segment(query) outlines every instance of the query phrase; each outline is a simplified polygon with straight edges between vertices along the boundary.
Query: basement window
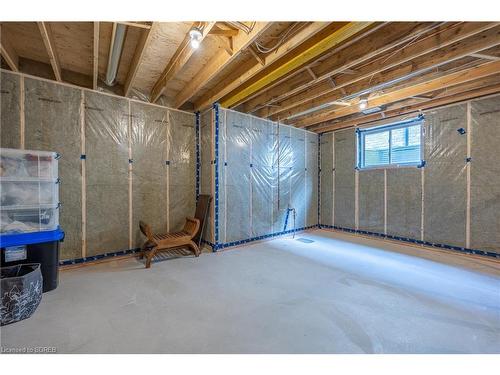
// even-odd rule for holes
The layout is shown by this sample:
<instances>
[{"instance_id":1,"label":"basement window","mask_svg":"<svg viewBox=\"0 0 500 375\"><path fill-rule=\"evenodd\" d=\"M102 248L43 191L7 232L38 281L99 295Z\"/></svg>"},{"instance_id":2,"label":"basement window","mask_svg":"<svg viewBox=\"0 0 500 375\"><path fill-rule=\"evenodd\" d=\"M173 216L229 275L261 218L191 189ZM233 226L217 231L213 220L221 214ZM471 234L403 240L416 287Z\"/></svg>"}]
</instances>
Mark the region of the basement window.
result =
<instances>
[{"instance_id":1,"label":"basement window","mask_svg":"<svg viewBox=\"0 0 500 375\"><path fill-rule=\"evenodd\" d=\"M411 119L386 125L361 129L357 129L358 159L357 165L359 169L411 166L419 166L422 162L423 117Z\"/></svg>"}]
</instances>

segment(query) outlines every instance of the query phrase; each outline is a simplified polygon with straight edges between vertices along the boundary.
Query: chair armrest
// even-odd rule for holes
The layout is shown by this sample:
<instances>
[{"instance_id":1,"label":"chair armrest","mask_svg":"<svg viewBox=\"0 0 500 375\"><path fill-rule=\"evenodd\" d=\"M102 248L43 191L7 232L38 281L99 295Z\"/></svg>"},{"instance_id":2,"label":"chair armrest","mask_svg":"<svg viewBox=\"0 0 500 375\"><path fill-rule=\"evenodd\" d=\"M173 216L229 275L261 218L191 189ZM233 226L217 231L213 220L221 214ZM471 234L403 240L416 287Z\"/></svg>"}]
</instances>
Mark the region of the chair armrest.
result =
<instances>
[{"instance_id":1,"label":"chair armrest","mask_svg":"<svg viewBox=\"0 0 500 375\"><path fill-rule=\"evenodd\" d=\"M184 232L188 234L193 238L197 233L200 227L200 220L196 218L186 217L186 220L183 231Z\"/></svg>"}]
</instances>

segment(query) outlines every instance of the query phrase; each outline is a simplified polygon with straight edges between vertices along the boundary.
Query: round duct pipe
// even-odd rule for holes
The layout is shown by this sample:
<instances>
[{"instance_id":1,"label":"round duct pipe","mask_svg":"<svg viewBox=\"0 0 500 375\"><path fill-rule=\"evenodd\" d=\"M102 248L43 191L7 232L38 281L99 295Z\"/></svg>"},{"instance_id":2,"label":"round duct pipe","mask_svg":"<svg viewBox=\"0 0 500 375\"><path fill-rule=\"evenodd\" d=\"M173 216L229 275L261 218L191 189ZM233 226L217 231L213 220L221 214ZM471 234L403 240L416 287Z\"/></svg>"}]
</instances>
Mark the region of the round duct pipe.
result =
<instances>
[{"instance_id":1,"label":"round duct pipe","mask_svg":"<svg viewBox=\"0 0 500 375\"><path fill-rule=\"evenodd\" d=\"M105 84L109 86L114 86L116 83L116 78L120 60L123 49L127 27L126 25L114 23L109 53L107 68L106 73Z\"/></svg>"}]
</instances>

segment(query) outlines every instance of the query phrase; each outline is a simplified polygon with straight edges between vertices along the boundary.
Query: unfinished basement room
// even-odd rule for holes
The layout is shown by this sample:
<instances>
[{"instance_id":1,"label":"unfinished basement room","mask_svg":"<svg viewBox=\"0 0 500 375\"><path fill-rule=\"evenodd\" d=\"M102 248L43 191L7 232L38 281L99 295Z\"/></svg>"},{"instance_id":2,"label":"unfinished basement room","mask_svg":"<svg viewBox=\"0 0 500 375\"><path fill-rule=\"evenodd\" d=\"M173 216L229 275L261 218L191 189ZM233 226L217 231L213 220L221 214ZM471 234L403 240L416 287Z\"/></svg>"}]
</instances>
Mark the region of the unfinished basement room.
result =
<instances>
[{"instance_id":1,"label":"unfinished basement room","mask_svg":"<svg viewBox=\"0 0 500 375\"><path fill-rule=\"evenodd\" d=\"M1 354L37 353L60 354L500 354L500 21L220 21L167 20L151 10L149 20L91 20L9 20L1 22L0 124L1 252ZM281 18L271 12L266 18Z\"/></svg>"}]
</instances>

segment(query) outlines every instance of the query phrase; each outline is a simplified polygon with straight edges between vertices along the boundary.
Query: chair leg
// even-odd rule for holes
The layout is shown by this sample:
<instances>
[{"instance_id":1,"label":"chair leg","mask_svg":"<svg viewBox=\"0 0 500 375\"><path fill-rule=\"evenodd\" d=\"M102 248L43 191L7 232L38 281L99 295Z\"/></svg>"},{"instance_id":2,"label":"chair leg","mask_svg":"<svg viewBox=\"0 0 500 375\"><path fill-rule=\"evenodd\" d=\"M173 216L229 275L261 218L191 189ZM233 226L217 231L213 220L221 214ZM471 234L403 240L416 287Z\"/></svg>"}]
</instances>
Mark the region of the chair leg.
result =
<instances>
[{"instance_id":1,"label":"chair leg","mask_svg":"<svg viewBox=\"0 0 500 375\"><path fill-rule=\"evenodd\" d=\"M153 247L149 252L146 257L146 268L150 268L152 260L155 255L157 251L157 247Z\"/></svg>"},{"instance_id":2,"label":"chair leg","mask_svg":"<svg viewBox=\"0 0 500 375\"><path fill-rule=\"evenodd\" d=\"M144 244L141 249L141 250L139 254L139 259L143 259L145 257L145 253L147 248L145 244Z\"/></svg>"},{"instance_id":3,"label":"chair leg","mask_svg":"<svg viewBox=\"0 0 500 375\"><path fill-rule=\"evenodd\" d=\"M194 241L190 241L189 247L190 246L193 250L194 254L197 258L200 254L200 250L196 243Z\"/></svg>"}]
</instances>

